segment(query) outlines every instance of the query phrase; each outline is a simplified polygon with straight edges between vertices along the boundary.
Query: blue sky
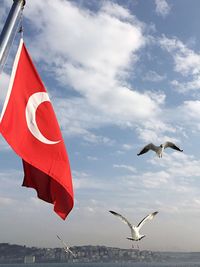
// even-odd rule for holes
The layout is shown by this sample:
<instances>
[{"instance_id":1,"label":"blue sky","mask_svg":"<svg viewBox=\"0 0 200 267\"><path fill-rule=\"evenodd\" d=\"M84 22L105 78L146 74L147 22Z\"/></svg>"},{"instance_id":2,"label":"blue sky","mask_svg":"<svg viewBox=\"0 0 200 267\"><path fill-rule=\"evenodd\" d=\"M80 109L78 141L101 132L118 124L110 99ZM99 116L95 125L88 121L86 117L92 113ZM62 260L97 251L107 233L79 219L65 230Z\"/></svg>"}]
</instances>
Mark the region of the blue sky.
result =
<instances>
[{"instance_id":1,"label":"blue sky","mask_svg":"<svg viewBox=\"0 0 200 267\"><path fill-rule=\"evenodd\" d=\"M56 0L52 1L28 0L24 10L24 41L48 91L59 121L65 141L72 169L75 197L75 206L66 221L62 221L52 210L52 206L36 198L35 191L21 187L23 176L21 161L11 150L4 140L0 139L0 215L1 242L19 243L30 246L51 247L60 246L55 234L62 236L69 245L95 244L130 248L131 244L126 238L129 234L129 229L107 211L114 210L123 214L136 224L147 214L157 210L158 214L153 221L145 225L141 232L147 236L140 243L141 249L189 251L198 251L200 243L200 233L197 231L200 219L200 155L199 151L200 111L199 91L200 87L200 63L199 0L175 0L148 0L102 1L91 0L79 1ZM168 140L173 141L185 151L181 153L169 149L165 151L164 157L160 159L150 152L138 158L137 153L146 144L150 142L158 144ZM0 99L2 105L7 88L13 59L19 39L17 35L0 81L1 91ZM1 0L0 17L1 29L12 4L11 0Z\"/></svg>"}]
</instances>

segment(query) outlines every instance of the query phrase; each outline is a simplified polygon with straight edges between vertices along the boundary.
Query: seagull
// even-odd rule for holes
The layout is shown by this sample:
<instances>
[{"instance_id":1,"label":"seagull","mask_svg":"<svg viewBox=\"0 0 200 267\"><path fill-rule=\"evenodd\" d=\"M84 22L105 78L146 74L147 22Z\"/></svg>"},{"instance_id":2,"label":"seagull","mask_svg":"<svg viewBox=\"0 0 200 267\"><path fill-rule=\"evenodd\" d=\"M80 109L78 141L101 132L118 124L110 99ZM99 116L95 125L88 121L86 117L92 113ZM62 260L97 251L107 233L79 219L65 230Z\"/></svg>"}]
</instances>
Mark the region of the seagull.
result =
<instances>
[{"instance_id":1,"label":"seagull","mask_svg":"<svg viewBox=\"0 0 200 267\"><path fill-rule=\"evenodd\" d=\"M137 155L139 156L149 151L150 150L151 150L155 151L159 158L162 158L163 151L168 147L174 149L178 151L183 152L183 150L176 146L174 143L168 141L166 142L165 143L160 145L161 146L157 146L152 143L149 144L144 147Z\"/></svg>"},{"instance_id":2,"label":"seagull","mask_svg":"<svg viewBox=\"0 0 200 267\"><path fill-rule=\"evenodd\" d=\"M141 220L137 226L134 225L129 222L125 217L118 213L114 211L109 211L109 212L118 217L126 224L128 225L131 231L131 237L127 237L128 240L135 241L139 241L146 236L139 233L139 232L142 227L148 220L152 220L154 217L158 212L158 211L152 213L148 215Z\"/></svg>"},{"instance_id":3,"label":"seagull","mask_svg":"<svg viewBox=\"0 0 200 267\"><path fill-rule=\"evenodd\" d=\"M67 245L57 234L57 238L61 241L64 246L65 247L63 247L66 253L70 253L73 257L77 257L76 256L72 251L72 249L71 251L68 245L67 247Z\"/></svg>"}]
</instances>

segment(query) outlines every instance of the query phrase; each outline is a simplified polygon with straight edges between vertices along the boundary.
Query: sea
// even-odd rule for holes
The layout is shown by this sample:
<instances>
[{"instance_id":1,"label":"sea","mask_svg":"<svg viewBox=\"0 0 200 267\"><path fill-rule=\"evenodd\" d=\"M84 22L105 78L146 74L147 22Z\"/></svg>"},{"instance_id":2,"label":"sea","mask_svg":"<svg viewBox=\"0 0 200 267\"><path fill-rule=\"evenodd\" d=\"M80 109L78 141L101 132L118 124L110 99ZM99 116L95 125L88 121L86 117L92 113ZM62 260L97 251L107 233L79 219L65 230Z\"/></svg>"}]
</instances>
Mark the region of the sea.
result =
<instances>
[{"instance_id":1,"label":"sea","mask_svg":"<svg viewBox=\"0 0 200 267\"><path fill-rule=\"evenodd\" d=\"M0 264L0 267L200 267L200 262L194 262L172 263L174 262L166 263L161 263L155 262L157 263L42 263L22 264Z\"/></svg>"}]
</instances>

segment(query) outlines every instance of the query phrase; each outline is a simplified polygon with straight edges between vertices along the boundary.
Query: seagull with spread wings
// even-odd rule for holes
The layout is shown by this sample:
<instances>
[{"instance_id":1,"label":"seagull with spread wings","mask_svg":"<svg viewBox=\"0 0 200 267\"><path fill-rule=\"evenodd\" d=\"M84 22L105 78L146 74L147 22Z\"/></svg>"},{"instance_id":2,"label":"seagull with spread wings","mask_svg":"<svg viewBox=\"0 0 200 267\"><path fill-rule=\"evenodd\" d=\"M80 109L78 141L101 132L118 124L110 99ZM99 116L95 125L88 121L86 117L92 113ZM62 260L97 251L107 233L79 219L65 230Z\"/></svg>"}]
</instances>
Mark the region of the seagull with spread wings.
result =
<instances>
[{"instance_id":1,"label":"seagull with spread wings","mask_svg":"<svg viewBox=\"0 0 200 267\"><path fill-rule=\"evenodd\" d=\"M125 217L118 213L114 211L108 211L111 213L116 216L120 219L126 224L128 225L131 231L131 237L127 237L128 240L134 241L138 241L145 237L146 236L139 233L141 232L139 232L142 227L148 220L152 220L157 213L158 213L157 211L150 214L145 217L141 220L137 226L134 225L129 222L126 217Z\"/></svg>"},{"instance_id":2,"label":"seagull with spread wings","mask_svg":"<svg viewBox=\"0 0 200 267\"><path fill-rule=\"evenodd\" d=\"M149 150L153 150L157 154L159 158L161 158L163 153L164 149L169 148L167 147L174 149L178 151L183 152L183 150L176 146L174 143L168 141L166 142L165 143L160 145L161 146L157 146L152 143L149 144L144 147L137 155L139 156L149 151Z\"/></svg>"},{"instance_id":3,"label":"seagull with spread wings","mask_svg":"<svg viewBox=\"0 0 200 267\"><path fill-rule=\"evenodd\" d=\"M65 247L63 247L66 253L70 253L73 257L77 257L76 256L69 247L70 246L66 246L68 245L57 235L57 238L61 241L64 246Z\"/></svg>"}]
</instances>

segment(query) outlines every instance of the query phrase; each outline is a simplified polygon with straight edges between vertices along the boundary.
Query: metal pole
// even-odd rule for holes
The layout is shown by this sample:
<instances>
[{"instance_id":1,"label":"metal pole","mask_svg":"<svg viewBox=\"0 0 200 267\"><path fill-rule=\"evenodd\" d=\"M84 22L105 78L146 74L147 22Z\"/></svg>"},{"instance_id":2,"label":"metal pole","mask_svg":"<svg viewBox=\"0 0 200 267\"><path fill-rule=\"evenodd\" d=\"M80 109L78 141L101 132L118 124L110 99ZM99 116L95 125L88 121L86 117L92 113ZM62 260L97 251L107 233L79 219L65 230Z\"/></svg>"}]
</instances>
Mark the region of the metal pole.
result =
<instances>
[{"instance_id":1,"label":"metal pole","mask_svg":"<svg viewBox=\"0 0 200 267\"><path fill-rule=\"evenodd\" d=\"M6 21L4 25L3 29L0 36L0 73L2 70L7 57L9 49L11 45L14 38L15 32L16 32L17 22L19 23L19 18L21 14L21 12L25 4L25 0L13 0L13 4Z\"/></svg>"}]
</instances>

